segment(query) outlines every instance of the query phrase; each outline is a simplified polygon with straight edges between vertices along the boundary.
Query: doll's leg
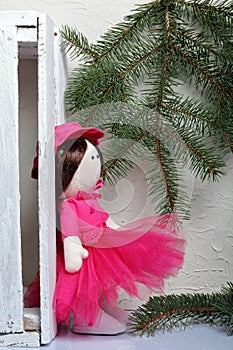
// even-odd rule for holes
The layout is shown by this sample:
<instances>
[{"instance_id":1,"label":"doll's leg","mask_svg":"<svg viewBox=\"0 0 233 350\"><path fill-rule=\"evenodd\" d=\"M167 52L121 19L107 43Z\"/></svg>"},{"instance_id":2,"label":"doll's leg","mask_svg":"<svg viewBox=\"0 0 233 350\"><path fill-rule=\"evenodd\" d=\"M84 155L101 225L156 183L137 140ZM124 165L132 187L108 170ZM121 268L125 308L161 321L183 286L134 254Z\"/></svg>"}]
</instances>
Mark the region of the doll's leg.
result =
<instances>
[{"instance_id":1,"label":"doll's leg","mask_svg":"<svg viewBox=\"0 0 233 350\"><path fill-rule=\"evenodd\" d=\"M115 335L120 334L126 331L126 325L120 322L116 319L105 312L103 310L100 317L100 320L97 326L90 327L86 326L73 325L72 330L73 333L91 334L94 335Z\"/></svg>"},{"instance_id":2,"label":"doll's leg","mask_svg":"<svg viewBox=\"0 0 233 350\"><path fill-rule=\"evenodd\" d=\"M105 298L102 295L101 301L102 309L108 314L117 320L121 323L126 325L128 321L129 312L128 312L124 310L119 307L116 306L112 308L109 307L107 302Z\"/></svg>"}]
</instances>

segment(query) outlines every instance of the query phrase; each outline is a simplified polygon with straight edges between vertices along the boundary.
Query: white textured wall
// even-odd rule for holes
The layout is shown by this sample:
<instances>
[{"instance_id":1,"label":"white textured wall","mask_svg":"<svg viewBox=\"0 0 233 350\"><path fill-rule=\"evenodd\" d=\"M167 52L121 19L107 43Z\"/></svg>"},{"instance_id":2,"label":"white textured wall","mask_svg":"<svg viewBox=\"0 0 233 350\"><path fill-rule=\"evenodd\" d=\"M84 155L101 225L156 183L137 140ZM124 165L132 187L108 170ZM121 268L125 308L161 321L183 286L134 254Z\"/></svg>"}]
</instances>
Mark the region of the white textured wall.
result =
<instances>
[{"instance_id":1,"label":"white textured wall","mask_svg":"<svg viewBox=\"0 0 233 350\"><path fill-rule=\"evenodd\" d=\"M227 160L228 165L227 176L223 177L220 183L210 184L206 183L202 184L198 180L190 181L188 191L191 196L191 220L184 223L187 240L186 255L184 267L177 278L168 280L166 287L167 292L217 291L226 281L233 280L233 172L233 159L230 155ZM122 0L87 0L83 1L41 0L36 1L30 0L16 0L6 1L0 0L0 10L34 10L46 13L51 16L58 26L65 24L76 25L91 41L95 41L105 30L128 14L134 3L144 3L148 1ZM143 196L147 188L139 179L144 177L139 168L126 180L120 183L114 196L114 191L109 194L105 192L105 205L109 201L115 200L120 198L122 210L118 210L119 206L114 201L111 211L117 213L113 216L116 222L129 221L137 215L143 216L152 213L151 206ZM134 198L133 204L128 202L127 195ZM75 62L69 62L70 69L74 66Z\"/></svg>"},{"instance_id":2,"label":"white textured wall","mask_svg":"<svg viewBox=\"0 0 233 350\"><path fill-rule=\"evenodd\" d=\"M204 292L207 291L218 290L220 285L233 279L233 158L231 154L226 159L227 165L227 175L218 183L201 183L197 178L193 184L193 189L191 201L191 220L185 223L185 230L187 237L186 257L184 267L178 278L167 285L176 291L200 291Z\"/></svg>"}]
</instances>

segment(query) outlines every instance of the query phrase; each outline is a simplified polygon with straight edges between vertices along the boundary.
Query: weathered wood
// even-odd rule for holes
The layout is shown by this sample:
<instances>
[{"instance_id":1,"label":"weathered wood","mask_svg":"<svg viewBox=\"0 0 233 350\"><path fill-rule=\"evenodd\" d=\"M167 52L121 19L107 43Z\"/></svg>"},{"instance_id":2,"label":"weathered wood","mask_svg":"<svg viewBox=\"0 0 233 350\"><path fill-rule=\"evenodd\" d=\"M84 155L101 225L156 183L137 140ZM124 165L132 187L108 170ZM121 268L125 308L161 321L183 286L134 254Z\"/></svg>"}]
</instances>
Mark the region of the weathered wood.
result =
<instances>
[{"instance_id":1,"label":"weathered wood","mask_svg":"<svg viewBox=\"0 0 233 350\"><path fill-rule=\"evenodd\" d=\"M28 25L29 26L17 27L17 38L18 42L22 42L25 43L29 42L37 44L37 27L32 27Z\"/></svg>"},{"instance_id":2,"label":"weathered wood","mask_svg":"<svg viewBox=\"0 0 233 350\"><path fill-rule=\"evenodd\" d=\"M1 11L1 25L6 25L23 26L33 26L37 27L37 23L38 13L35 11Z\"/></svg>"},{"instance_id":3,"label":"weathered wood","mask_svg":"<svg viewBox=\"0 0 233 350\"><path fill-rule=\"evenodd\" d=\"M55 203L55 181L54 150L54 126L55 122L54 107L54 39L54 25L51 19L44 15L39 15L38 42L38 92L39 96L38 109L38 128L39 150L39 169L38 190L39 212L39 227L40 249L40 273L41 295L41 344L47 344L56 336L56 323L52 306L52 302L56 280L56 226Z\"/></svg>"},{"instance_id":4,"label":"weathered wood","mask_svg":"<svg viewBox=\"0 0 233 350\"><path fill-rule=\"evenodd\" d=\"M0 168L0 179L2 198L0 202L0 233L2 238L0 246L0 333L5 333L0 335L0 346L40 346L40 336L38 332L25 332L23 325L25 321L27 329L34 322L27 313L23 318L22 287L22 265L20 231L20 211L18 139L18 129L19 125L18 114L18 78L17 74L18 56L18 43L20 57L35 58L38 54L38 129L39 151L39 169L38 190L40 255L41 305L40 313L41 343L46 344L50 342L56 334L56 324L52 304L53 296L56 280L56 236L54 147L54 125L65 120L64 95L67 74L66 65L60 50L60 39L59 30L54 28L53 22L45 15L34 12L14 11L2 11L0 15L1 26L0 31L0 73L1 85L5 88L0 90L0 162L5 165ZM37 328L39 314L37 316Z\"/></svg>"},{"instance_id":5,"label":"weathered wood","mask_svg":"<svg viewBox=\"0 0 233 350\"><path fill-rule=\"evenodd\" d=\"M24 313L23 311L24 317L23 319L24 323L24 330L27 331L35 331L39 332L40 330L40 309L35 307L36 308L24 308Z\"/></svg>"},{"instance_id":6,"label":"weathered wood","mask_svg":"<svg viewBox=\"0 0 233 350\"><path fill-rule=\"evenodd\" d=\"M8 334L0 335L0 346L3 347L11 346L14 347L39 347L40 345L40 340L39 333L35 331L32 331L28 332L24 332L20 333Z\"/></svg>"},{"instance_id":7,"label":"weathered wood","mask_svg":"<svg viewBox=\"0 0 233 350\"><path fill-rule=\"evenodd\" d=\"M64 122L65 118L65 112L64 95L67 83L67 79L68 73L67 63L64 56L61 52L61 40L62 40L61 36L59 32L59 28L55 28L54 37L54 63L55 85L55 110L54 112L56 125Z\"/></svg>"},{"instance_id":8,"label":"weathered wood","mask_svg":"<svg viewBox=\"0 0 233 350\"><path fill-rule=\"evenodd\" d=\"M22 282L21 238L20 231L20 207L19 174L18 123L18 70L17 31L15 26L0 26L0 77L1 81L0 98L0 181L1 190L0 211L0 238L1 236L0 246L0 333L11 333L23 331L23 311L22 297L23 293Z\"/></svg>"}]
</instances>

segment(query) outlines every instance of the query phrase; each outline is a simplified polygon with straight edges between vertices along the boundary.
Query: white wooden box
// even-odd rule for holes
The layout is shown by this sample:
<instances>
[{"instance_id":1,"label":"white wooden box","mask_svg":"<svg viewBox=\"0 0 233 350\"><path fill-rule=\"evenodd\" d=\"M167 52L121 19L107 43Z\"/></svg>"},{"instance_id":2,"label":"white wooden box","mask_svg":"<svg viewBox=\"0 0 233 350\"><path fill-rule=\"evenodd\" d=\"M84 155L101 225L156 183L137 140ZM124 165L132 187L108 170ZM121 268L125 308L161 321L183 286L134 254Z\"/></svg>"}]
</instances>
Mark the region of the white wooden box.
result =
<instances>
[{"instance_id":1,"label":"white wooden box","mask_svg":"<svg viewBox=\"0 0 233 350\"><path fill-rule=\"evenodd\" d=\"M54 166L53 129L55 124L61 123L64 119L64 111L63 96L66 83L66 73L65 64L60 49L60 40L59 32L50 18L43 14L35 12L2 11L0 15L0 187L1 191L0 208L0 235L1 239L0 248L0 346L27 346L34 347L49 343L56 334L56 324L52 307L52 301L56 277L56 231ZM32 59L37 60L37 86L38 90L37 105L37 138L39 142L39 171L37 200L38 200L38 225L39 244L38 249L40 276L40 322L38 330L27 331L24 328L22 256L21 221L21 206L22 194L20 190L21 181L19 136L21 125L19 110L19 79L18 62L24 59Z\"/></svg>"}]
</instances>

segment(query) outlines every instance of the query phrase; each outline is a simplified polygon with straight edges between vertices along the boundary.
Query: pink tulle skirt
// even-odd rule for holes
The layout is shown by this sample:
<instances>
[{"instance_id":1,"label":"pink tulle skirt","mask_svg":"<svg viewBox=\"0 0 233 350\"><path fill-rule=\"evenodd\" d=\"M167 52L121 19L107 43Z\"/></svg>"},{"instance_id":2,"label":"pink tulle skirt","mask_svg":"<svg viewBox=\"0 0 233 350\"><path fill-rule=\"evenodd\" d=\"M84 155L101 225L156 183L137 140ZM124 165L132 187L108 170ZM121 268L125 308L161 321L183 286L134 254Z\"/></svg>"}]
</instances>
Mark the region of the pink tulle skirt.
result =
<instances>
[{"instance_id":1,"label":"pink tulle skirt","mask_svg":"<svg viewBox=\"0 0 233 350\"><path fill-rule=\"evenodd\" d=\"M57 323L68 324L72 313L74 318L73 322L77 325L85 325L92 326L97 324L101 313L103 300L107 301L109 307L115 307L118 300L118 294L121 287L124 290L131 296L140 298L138 288L140 283L148 288L150 292L155 291L162 292L165 278L176 275L177 271L182 267L184 256L184 246L185 242L183 238L179 236L175 223L177 218L169 214L159 217L163 220L154 220L154 217L138 220L133 223L122 227L121 226L120 233L124 235L126 243L116 244L116 246L108 245L106 237L109 237L109 242L113 242L114 230L107 228L104 231L102 248L100 245L84 246L89 252L88 258L83 260L82 268L76 273L68 273L64 267L64 257L62 251L58 252L57 257L57 283L53 302ZM141 229L143 226L147 227L143 234ZM136 235L138 226L140 234ZM134 241L132 238L134 233L136 238ZM120 232L116 229L115 236Z\"/></svg>"}]
</instances>

